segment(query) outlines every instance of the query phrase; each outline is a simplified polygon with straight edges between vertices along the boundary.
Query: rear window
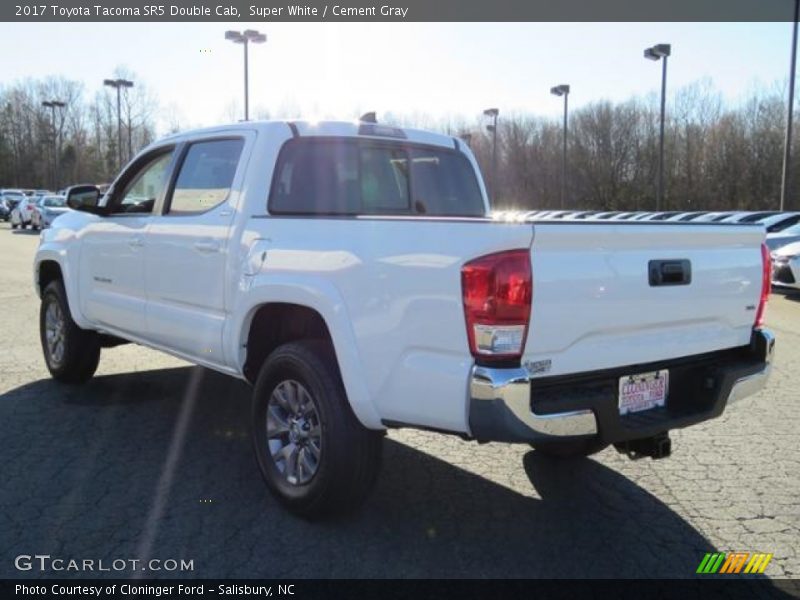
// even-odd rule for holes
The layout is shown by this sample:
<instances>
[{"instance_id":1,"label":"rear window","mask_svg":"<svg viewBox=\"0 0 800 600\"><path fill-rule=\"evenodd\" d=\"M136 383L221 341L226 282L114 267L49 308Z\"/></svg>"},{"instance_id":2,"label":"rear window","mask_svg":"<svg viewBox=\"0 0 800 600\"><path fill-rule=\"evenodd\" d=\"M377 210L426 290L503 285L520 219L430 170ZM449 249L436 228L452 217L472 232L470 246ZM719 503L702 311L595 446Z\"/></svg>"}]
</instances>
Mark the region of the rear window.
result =
<instances>
[{"instance_id":1,"label":"rear window","mask_svg":"<svg viewBox=\"0 0 800 600\"><path fill-rule=\"evenodd\" d=\"M444 149L406 144L354 139L291 139L281 150L272 184L269 205L272 214L473 216L484 216L485 210L477 179L470 163L462 154Z\"/></svg>"}]
</instances>

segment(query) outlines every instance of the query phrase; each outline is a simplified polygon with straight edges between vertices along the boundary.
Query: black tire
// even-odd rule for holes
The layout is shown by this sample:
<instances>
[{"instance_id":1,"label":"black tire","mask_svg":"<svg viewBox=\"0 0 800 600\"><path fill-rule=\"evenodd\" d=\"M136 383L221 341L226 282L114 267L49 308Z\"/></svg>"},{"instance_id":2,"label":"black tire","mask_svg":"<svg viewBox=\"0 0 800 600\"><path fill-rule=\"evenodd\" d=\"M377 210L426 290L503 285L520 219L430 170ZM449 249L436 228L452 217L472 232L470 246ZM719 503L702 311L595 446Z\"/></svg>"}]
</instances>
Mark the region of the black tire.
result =
<instances>
[{"instance_id":1,"label":"black tire","mask_svg":"<svg viewBox=\"0 0 800 600\"><path fill-rule=\"evenodd\" d=\"M17 228L18 225L13 223L12 221L11 226L11 228L12 230Z\"/></svg>"},{"instance_id":2,"label":"black tire","mask_svg":"<svg viewBox=\"0 0 800 600\"><path fill-rule=\"evenodd\" d=\"M20 227L22 230L26 230L27 228L27 223L23 222L21 222Z\"/></svg>"},{"instance_id":3,"label":"black tire","mask_svg":"<svg viewBox=\"0 0 800 600\"><path fill-rule=\"evenodd\" d=\"M81 329L73 320L69 311L66 294L61 279L49 283L43 292L40 310L40 336L45 362L53 378L64 383L83 383L93 376L98 366L101 348L99 337L95 332ZM54 312L59 314L63 326L56 335L61 341L61 353L48 342L48 311L52 308ZM51 322L50 333L55 333Z\"/></svg>"},{"instance_id":4,"label":"black tire","mask_svg":"<svg viewBox=\"0 0 800 600\"><path fill-rule=\"evenodd\" d=\"M360 423L349 405L332 349L324 342L305 341L284 344L273 351L261 367L253 393L252 425L255 454L263 477L269 489L281 504L294 514L310 520L343 515L356 509L363 503L375 483L381 462L383 432L367 429ZM313 403L314 412L304 411L303 424L311 423L307 439L291 440L291 427L298 428L297 411L293 416L285 412L280 418L282 427L291 422L285 434L274 434L268 439L268 408L275 424L274 411L286 406L277 399L283 386L299 384L305 393L303 407ZM300 453L313 462L310 445L314 431L318 431L317 457L315 469L306 468L307 481L303 481ZM285 442L284 450L295 444L289 456L275 460L270 446L279 447ZM290 469L291 458L295 457L295 469ZM297 385L293 396L298 404ZM289 470L299 474L299 478L290 474ZM282 459L284 468L278 466Z\"/></svg>"},{"instance_id":5,"label":"black tire","mask_svg":"<svg viewBox=\"0 0 800 600\"><path fill-rule=\"evenodd\" d=\"M531 444L536 452L548 458L561 460L587 457L603 450L610 445L595 437L586 438L566 440L539 442Z\"/></svg>"}]
</instances>

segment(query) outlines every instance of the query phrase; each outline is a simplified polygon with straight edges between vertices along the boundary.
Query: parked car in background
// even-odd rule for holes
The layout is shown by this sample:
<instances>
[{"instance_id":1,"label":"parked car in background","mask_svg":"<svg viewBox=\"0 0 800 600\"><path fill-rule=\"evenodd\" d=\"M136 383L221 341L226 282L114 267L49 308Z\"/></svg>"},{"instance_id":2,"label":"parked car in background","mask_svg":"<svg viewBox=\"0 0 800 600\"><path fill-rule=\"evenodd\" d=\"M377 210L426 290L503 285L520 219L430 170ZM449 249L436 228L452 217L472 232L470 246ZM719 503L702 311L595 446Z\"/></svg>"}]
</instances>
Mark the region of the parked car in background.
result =
<instances>
[{"instance_id":1,"label":"parked car in background","mask_svg":"<svg viewBox=\"0 0 800 600\"><path fill-rule=\"evenodd\" d=\"M2 194L0 194L0 198L2 201L8 212L7 216L3 216L3 218L6 222L11 220L11 214L19 202L25 197L21 190L3 190Z\"/></svg>"},{"instance_id":2,"label":"parked car in background","mask_svg":"<svg viewBox=\"0 0 800 600\"><path fill-rule=\"evenodd\" d=\"M780 211L746 211L744 212L737 212L723 219L722 221L728 223L755 223L772 216L781 214Z\"/></svg>"},{"instance_id":3,"label":"parked car in background","mask_svg":"<svg viewBox=\"0 0 800 600\"><path fill-rule=\"evenodd\" d=\"M766 243L770 250L773 251L792 243L800 241L800 222L782 231L767 234L766 239Z\"/></svg>"},{"instance_id":4,"label":"parked car in background","mask_svg":"<svg viewBox=\"0 0 800 600\"><path fill-rule=\"evenodd\" d=\"M32 228L37 229L44 229L50 227L54 219L65 212L71 210L66 204L66 199L64 196L52 195L45 196L36 203L32 216L31 223Z\"/></svg>"},{"instance_id":5,"label":"parked car in background","mask_svg":"<svg viewBox=\"0 0 800 600\"><path fill-rule=\"evenodd\" d=\"M796 289L800 289L800 242L795 242L779 248L771 253L772 261L772 281L773 285L788 287Z\"/></svg>"},{"instance_id":6,"label":"parked car in background","mask_svg":"<svg viewBox=\"0 0 800 600\"><path fill-rule=\"evenodd\" d=\"M661 212L650 213L645 217L641 220L650 221L663 221L680 214L685 214L678 211L663 211Z\"/></svg>"},{"instance_id":7,"label":"parked car in background","mask_svg":"<svg viewBox=\"0 0 800 600\"><path fill-rule=\"evenodd\" d=\"M50 190L36 190L33 196L35 201L38 203L43 197L50 195L55 195L54 192L48 191Z\"/></svg>"},{"instance_id":8,"label":"parked car in background","mask_svg":"<svg viewBox=\"0 0 800 600\"><path fill-rule=\"evenodd\" d=\"M706 212L691 219L692 222L717 222L722 220L733 215L735 211L713 211L709 212Z\"/></svg>"},{"instance_id":9,"label":"parked car in background","mask_svg":"<svg viewBox=\"0 0 800 600\"><path fill-rule=\"evenodd\" d=\"M670 217L665 220L670 221L688 222L693 221L704 215L708 214L709 211L692 211L686 212L679 213Z\"/></svg>"},{"instance_id":10,"label":"parked car in background","mask_svg":"<svg viewBox=\"0 0 800 600\"><path fill-rule=\"evenodd\" d=\"M31 224L35 203L32 197L27 196L23 196L12 210L10 219L12 229L20 228L25 229Z\"/></svg>"},{"instance_id":11,"label":"parked car in background","mask_svg":"<svg viewBox=\"0 0 800 600\"><path fill-rule=\"evenodd\" d=\"M587 219L602 212L598 210L589 210L587 211L581 211L577 214L571 218L578 219Z\"/></svg>"},{"instance_id":12,"label":"parked car in background","mask_svg":"<svg viewBox=\"0 0 800 600\"><path fill-rule=\"evenodd\" d=\"M765 227L768 234L781 232L799 223L800 223L800 212L784 212L756 221Z\"/></svg>"}]
</instances>

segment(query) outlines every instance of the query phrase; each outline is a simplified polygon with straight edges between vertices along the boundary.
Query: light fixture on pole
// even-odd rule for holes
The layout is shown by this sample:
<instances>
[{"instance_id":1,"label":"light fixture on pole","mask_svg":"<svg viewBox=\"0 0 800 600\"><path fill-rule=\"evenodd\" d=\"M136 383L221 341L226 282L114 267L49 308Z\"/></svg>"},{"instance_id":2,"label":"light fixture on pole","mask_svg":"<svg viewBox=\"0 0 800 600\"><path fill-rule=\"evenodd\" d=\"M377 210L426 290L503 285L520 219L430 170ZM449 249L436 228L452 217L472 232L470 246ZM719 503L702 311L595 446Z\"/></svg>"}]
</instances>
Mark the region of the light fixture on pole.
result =
<instances>
[{"instance_id":1,"label":"light fixture on pole","mask_svg":"<svg viewBox=\"0 0 800 600\"><path fill-rule=\"evenodd\" d=\"M249 84L248 61L248 49L249 43L263 43L267 41L266 35L255 30L246 30L242 32L230 30L225 32L225 39L238 44L242 44L244 48L244 120L249 121Z\"/></svg>"},{"instance_id":2,"label":"light fixture on pole","mask_svg":"<svg viewBox=\"0 0 800 600\"><path fill-rule=\"evenodd\" d=\"M491 192L493 196L496 192L497 160L497 122L499 114L499 108L490 108L483 111L483 114L488 117L492 118L492 123L486 126L486 129L492 133L492 163L491 186Z\"/></svg>"},{"instance_id":3,"label":"light fixture on pole","mask_svg":"<svg viewBox=\"0 0 800 600\"><path fill-rule=\"evenodd\" d=\"M662 60L662 74L661 95L660 118L659 149L658 173L656 203L656 211L660 211L663 197L664 146L665 107L667 68L667 59L671 54L671 44L658 44L644 50L644 58L655 61Z\"/></svg>"},{"instance_id":4,"label":"light fixture on pole","mask_svg":"<svg viewBox=\"0 0 800 600\"><path fill-rule=\"evenodd\" d=\"M782 212L785 207L785 203L789 184L790 164L794 103L794 96L797 46L798 28L798 20L800 17L800 0L795 0L793 29L790 66L789 83L789 89L787 113L785 139L782 176L779 208Z\"/></svg>"},{"instance_id":5,"label":"light fixture on pole","mask_svg":"<svg viewBox=\"0 0 800 600\"><path fill-rule=\"evenodd\" d=\"M562 210L565 208L566 198L567 158L568 126L568 98L570 91L570 87L567 83L550 88L550 93L559 97L563 96L564 100L563 115L563 140L562 157L561 190L561 198L560 207Z\"/></svg>"},{"instance_id":6,"label":"light fixture on pole","mask_svg":"<svg viewBox=\"0 0 800 600\"><path fill-rule=\"evenodd\" d=\"M66 105L64 102L56 100L51 100L47 101L43 101L42 106L51 109L51 119L53 135L53 174L52 183L54 191L58 189L59 181L59 146L60 146L58 138L59 134L59 130L56 126L56 119L55 112L56 108L63 109Z\"/></svg>"},{"instance_id":7,"label":"light fixture on pole","mask_svg":"<svg viewBox=\"0 0 800 600\"><path fill-rule=\"evenodd\" d=\"M118 169L121 169L122 165L122 143L121 120L121 110L120 93L122 88L128 88L133 87L134 83L131 81L120 78L115 79L105 79L103 83L106 86L111 87L116 89L117 101L117 155Z\"/></svg>"}]
</instances>

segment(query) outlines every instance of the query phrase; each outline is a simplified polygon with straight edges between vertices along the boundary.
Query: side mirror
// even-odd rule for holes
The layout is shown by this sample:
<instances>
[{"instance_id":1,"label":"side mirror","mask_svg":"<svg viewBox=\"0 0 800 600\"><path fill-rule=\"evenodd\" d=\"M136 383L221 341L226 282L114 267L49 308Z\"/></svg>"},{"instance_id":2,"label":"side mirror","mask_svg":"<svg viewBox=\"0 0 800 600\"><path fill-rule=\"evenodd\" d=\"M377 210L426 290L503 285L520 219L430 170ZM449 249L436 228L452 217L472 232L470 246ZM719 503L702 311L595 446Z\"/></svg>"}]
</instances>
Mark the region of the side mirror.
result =
<instances>
[{"instance_id":1,"label":"side mirror","mask_svg":"<svg viewBox=\"0 0 800 600\"><path fill-rule=\"evenodd\" d=\"M98 203L101 197L101 193L97 187L93 185L79 185L68 188L66 195L66 203L72 209L96 214L100 214Z\"/></svg>"}]
</instances>

